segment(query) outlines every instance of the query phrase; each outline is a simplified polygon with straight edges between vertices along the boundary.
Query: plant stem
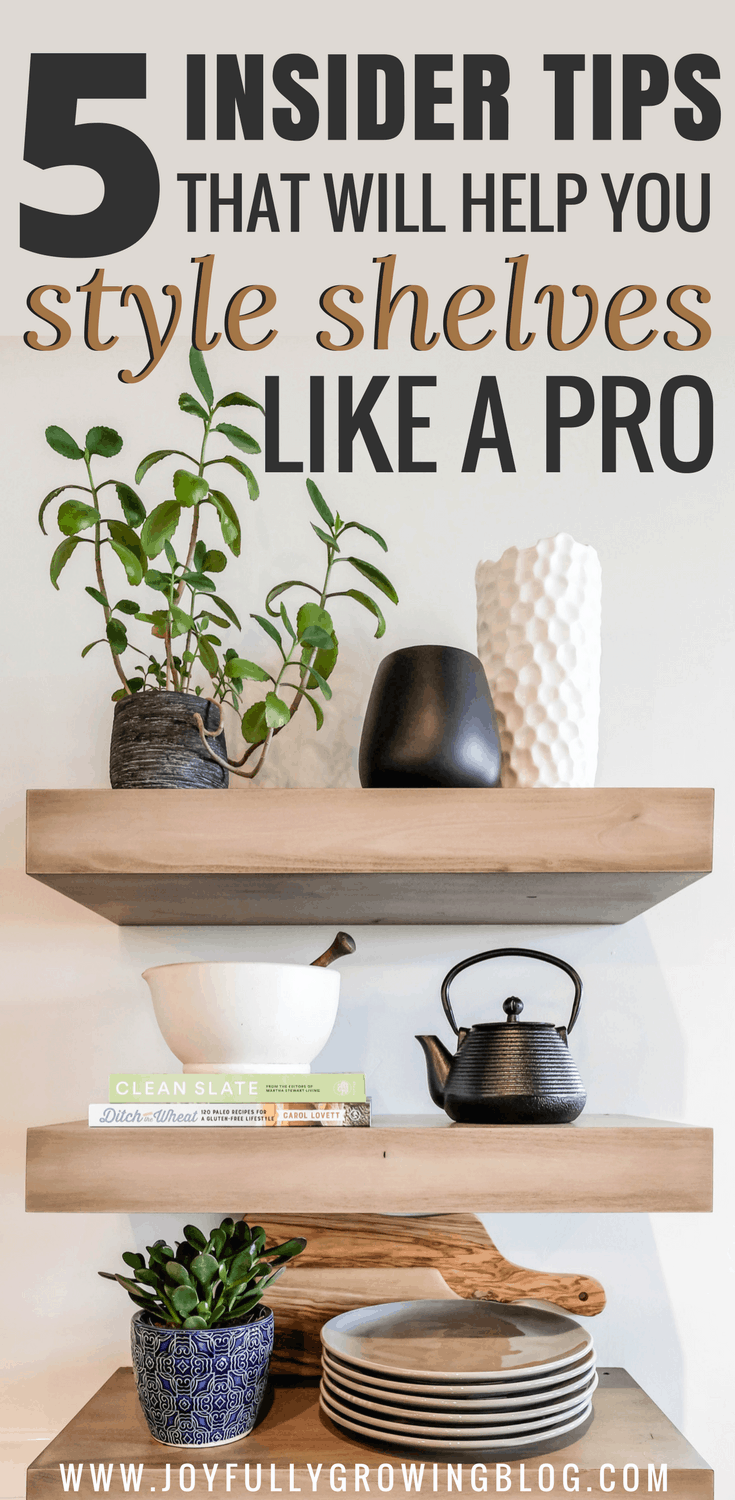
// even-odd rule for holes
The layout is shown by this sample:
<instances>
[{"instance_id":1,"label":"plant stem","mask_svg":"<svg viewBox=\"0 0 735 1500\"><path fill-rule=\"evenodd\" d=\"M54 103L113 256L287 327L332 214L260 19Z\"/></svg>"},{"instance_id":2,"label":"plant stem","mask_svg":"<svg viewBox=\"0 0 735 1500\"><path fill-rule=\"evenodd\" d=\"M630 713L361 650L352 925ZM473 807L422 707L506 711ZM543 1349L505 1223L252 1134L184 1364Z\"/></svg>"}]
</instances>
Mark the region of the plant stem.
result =
<instances>
[{"instance_id":1,"label":"plant stem","mask_svg":"<svg viewBox=\"0 0 735 1500\"><path fill-rule=\"evenodd\" d=\"M197 504L194 508L194 513L185 567L188 571L192 561L197 538L200 506ZM198 469L198 477L203 477L206 448L210 428L214 413L210 412L205 422ZM188 663L188 668L186 672L185 691L189 688L193 663ZM185 651L189 651L192 631L190 627L186 638ZM182 578L177 597L177 603L180 598L184 587L184 582Z\"/></svg>"},{"instance_id":2,"label":"plant stem","mask_svg":"<svg viewBox=\"0 0 735 1500\"><path fill-rule=\"evenodd\" d=\"M94 529L94 546L95 566L98 588L104 599L108 598L102 571L101 558L101 522L96 522ZM99 511L98 497L92 475L90 459L85 451L84 459L93 501L94 508ZM108 641L115 669L123 685L126 694L131 695L118 655L113 651L112 644ZM103 608L106 627L109 622L112 612L108 604Z\"/></svg>"}]
</instances>

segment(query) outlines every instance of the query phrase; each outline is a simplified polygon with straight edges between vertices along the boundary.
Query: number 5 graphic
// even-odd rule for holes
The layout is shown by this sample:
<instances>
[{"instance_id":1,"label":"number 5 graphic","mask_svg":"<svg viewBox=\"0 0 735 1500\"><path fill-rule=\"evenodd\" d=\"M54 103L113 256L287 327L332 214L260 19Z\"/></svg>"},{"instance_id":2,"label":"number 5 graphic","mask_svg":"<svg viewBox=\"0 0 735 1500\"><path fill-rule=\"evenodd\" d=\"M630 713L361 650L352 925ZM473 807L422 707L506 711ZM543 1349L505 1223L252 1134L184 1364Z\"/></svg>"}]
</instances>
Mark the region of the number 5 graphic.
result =
<instances>
[{"instance_id":1,"label":"number 5 graphic","mask_svg":"<svg viewBox=\"0 0 735 1500\"><path fill-rule=\"evenodd\" d=\"M146 97L146 55L139 53L60 53L31 55L25 134L24 160L42 169L65 165L88 166L101 176L105 189L102 203L90 213L66 215L20 205L20 244L23 249L53 257L102 256L126 249L144 236L156 216L160 193L159 173L152 153L142 140L127 129L108 123L76 124L76 106L79 98L136 99Z\"/></svg>"}]
</instances>

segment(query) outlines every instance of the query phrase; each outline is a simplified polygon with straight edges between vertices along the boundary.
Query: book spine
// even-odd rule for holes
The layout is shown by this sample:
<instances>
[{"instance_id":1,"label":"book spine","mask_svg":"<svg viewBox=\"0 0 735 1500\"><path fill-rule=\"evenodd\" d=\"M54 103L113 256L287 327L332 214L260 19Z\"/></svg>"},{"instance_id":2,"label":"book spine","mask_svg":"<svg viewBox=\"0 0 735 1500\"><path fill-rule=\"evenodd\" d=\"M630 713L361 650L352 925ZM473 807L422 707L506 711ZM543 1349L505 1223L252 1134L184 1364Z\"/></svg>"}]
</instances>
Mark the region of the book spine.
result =
<instances>
[{"instance_id":1,"label":"book spine","mask_svg":"<svg viewBox=\"0 0 735 1500\"><path fill-rule=\"evenodd\" d=\"M147 1106L215 1103L230 1104L260 1104L268 1102L349 1104L366 1102L365 1076L361 1073L302 1074L222 1074L133 1074L111 1075L109 1079L109 1102L113 1104Z\"/></svg>"},{"instance_id":2,"label":"book spine","mask_svg":"<svg viewBox=\"0 0 735 1500\"><path fill-rule=\"evenodd\" d=\"M196 1104L89 1104L89 1127L140 1128L195 1128L220 1127L261 1128L368 1127L371 1122L371 1105L369 1100L345 1105L324 1101L304 1103L297 1101L257 1103L244 1105Z\"/></svg>"}]
</instances>

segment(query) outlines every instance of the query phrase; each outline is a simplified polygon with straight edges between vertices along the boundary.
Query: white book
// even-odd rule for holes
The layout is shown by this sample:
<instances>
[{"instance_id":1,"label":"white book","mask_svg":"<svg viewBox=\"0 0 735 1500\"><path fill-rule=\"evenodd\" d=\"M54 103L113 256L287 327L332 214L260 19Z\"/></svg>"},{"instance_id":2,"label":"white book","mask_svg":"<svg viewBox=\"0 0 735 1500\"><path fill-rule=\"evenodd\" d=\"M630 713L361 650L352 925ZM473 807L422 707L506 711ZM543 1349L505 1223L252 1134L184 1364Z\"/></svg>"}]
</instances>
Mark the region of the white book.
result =
<instances>
[{"instance_id":1,"label":"white book","mask_svg":"<svg viewBox=\"0 0 735 1500\"><path fill-rule=\"evenodd\" d=\"M242 1104L218 1104L172 1103L128 1105L104 1103L89 1104L89 1127L137 1128L176 1127L315 1127L362 1127L370 1125L370 1102L353 1104L281 1102Z\"/></svg>"}]
</instances>

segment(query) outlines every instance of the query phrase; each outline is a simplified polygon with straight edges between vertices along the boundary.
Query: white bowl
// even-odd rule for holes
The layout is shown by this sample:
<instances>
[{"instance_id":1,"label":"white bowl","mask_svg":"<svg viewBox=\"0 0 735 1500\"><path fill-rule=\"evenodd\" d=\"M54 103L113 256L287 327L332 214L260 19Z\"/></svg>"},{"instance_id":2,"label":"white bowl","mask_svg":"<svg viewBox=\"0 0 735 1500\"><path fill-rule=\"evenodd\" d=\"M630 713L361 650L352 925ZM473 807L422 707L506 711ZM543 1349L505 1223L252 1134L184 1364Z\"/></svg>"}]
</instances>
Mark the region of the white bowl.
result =
<instances>
[{"instance_id":1,"label":"white bowl","mask_svg":"<svg viewBox=\"0 0 735 1500\"><path fill-rule=\"evenodd\" d=\"M150 988L157 1023L170 1049L183 1065L183 1072L276 1072L309 1073L311 1062L323 1048L333 1029L339 1000L340 974L336 969L292 964L236 962L167 964L146 970L142 976Z\"/></svg>"}]
</instances>

